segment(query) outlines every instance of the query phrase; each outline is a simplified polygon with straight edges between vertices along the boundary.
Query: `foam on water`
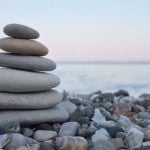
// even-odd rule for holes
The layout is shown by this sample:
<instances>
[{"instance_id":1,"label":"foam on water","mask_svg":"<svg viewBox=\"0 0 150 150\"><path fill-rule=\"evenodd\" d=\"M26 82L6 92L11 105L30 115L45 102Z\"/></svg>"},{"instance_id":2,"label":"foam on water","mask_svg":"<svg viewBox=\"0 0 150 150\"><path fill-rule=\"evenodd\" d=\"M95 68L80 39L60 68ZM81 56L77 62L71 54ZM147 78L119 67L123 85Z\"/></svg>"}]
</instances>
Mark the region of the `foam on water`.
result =
<instances>
[{"instance_id":1,"label":"foam on water","mask_svg":"<svg viewBox=\"0 0 150 150\"><path fill-rule=\"evenodd\" d=\"M79 93L90 93L98 90L102 90L104 92L113 92L118 90L119 89L124 89L128 91L132 95L137 96L143 93L150 93L150 64L140 64L132 63L134 64L129 63L125 64L96 63L58 63L57 68L54 72L57 76L59 76L61 80L61 84L60 85L57 89L61 91L65 90L72 93L72 92Z\"/></svg>"}]
</instances>

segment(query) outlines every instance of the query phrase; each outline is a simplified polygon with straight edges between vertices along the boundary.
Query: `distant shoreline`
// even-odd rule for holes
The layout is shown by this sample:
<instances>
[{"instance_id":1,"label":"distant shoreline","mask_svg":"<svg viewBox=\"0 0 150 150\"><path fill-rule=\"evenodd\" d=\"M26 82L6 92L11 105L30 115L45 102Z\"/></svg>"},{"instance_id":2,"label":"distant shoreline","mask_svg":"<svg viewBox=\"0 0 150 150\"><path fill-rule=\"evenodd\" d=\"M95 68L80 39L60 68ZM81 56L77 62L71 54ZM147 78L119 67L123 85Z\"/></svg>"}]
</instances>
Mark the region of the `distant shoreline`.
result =
<instances>
[{"instance_id":1,"label":"distant shoreline","mask_svg":"<svg viewBox=\"0 0 150 150\"><path fill-rule=\"evenodd\" d=\"M106 65L109 64L107 65L115 64L119 65L120 63L120 65L125 64L129 64L133 65L131 64L136 65L150 65L150 61L57 61L57 63L62 64L69 64L67 65L72 64L100 64L98 65L103 64L101 65L106 64Z\"/></svg>"}]
</instances>

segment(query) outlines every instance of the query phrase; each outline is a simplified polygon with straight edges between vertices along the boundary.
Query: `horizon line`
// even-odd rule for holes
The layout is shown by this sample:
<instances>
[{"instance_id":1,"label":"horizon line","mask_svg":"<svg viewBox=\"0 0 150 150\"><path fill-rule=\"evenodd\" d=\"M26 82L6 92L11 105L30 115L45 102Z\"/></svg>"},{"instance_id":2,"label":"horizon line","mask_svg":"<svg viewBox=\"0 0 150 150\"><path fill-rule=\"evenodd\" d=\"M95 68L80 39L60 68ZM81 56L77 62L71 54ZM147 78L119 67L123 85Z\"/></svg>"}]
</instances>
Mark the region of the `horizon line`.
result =
<instances>
[{"instance_id":1,"label":"horizon line","mask_svg":"<svg viewBox=\"0 0 150 150\"><path fill-rule=\"evenodd\" d=\"M68 63L73 64L150 64L150 60L148 61L147 59L146 61L142 60L126 61L119 61L121 60L115 61L117 60L113 61L115 60L111 60L97 61L99 60L93 61L86 61L88 60L80 61L81 60L77 61L79 60L73 61L75 60L71 61L66 61L62 60L60 61L61 60L57 61L57 63L70 64Z\"/></svg>"}]
</instances>

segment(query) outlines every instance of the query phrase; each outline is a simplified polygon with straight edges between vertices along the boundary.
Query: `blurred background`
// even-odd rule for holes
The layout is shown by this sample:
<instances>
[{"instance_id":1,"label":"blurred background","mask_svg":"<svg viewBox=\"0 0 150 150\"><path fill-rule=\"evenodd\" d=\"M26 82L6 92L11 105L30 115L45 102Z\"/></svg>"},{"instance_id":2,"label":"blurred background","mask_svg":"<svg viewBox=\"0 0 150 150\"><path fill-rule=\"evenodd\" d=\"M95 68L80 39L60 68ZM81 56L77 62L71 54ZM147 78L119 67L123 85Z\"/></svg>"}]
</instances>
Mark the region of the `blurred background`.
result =
<instances>
[{"instance_id":1,"label":"blurred background","mask_svg":"<svg viewBox=\"0 0 150 150\"><path fill-rule=\"evenodd\" d=\"M40 38L37 40L45 44L49 49L49 54L47 57L56 61L58 66L55 72L60 77L62 82L58 89L62 91L64 89L70 92L89 93L97 90L108 91L115 91L122 88L129 91L134 95L138 95L144 92L150 92L150 73L149 69L150 65L150 12L150 0L127 0L123 1L117 0L77 0L73 1L67 0L43 0L45 1L29 0L1 0L1 10L0 16L1 20L0 31L1 38L5 36L2 31L3 27L7 24L12 23L18 23L30 26L34 28L40 32Z\"/></svg>"}]
</instances>

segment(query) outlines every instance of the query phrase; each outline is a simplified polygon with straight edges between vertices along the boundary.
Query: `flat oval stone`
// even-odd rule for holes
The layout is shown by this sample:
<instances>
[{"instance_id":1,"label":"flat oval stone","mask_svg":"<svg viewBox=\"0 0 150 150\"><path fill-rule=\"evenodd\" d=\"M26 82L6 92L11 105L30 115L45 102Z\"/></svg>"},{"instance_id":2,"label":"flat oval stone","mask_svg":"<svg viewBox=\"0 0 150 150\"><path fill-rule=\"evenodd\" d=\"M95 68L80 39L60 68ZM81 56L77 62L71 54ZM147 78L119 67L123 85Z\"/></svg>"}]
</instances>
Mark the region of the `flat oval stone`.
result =
<instances>
[{"instance_id":1,"label":"flat oval stone","mask_svg":"<svg viewBox=\"0 0 150 150\"><path fill-rule=\"evenodd\" d=\"M0 91L11 92L32 92L43 91L48 90L57 86L60 82L59 78L54 75L50 74L51 73L35 72L27 71L12 69L4 68L0 68Z\"/></svg>"},{"instance_id":2,"label":"flat oval stone","mask_svg":"<svg viewBox=\"0 0 150 150\"><path fill-rule=\"evenodd\" d=\"M65 109L57 107L49 108L51 109L34 110L14 110L0 111L0 127L2 127L7 124L9 124L16 121L17 122L18 122L22 125L30 125L42 123L48 122L51 123L60 122L64 122L68 120L69 119L69 115L67 111Z\"/></svg>"},{"instance_id":3,"label":"flat oval stone","mask_svg":"<svg viewBox=\"0 0 150 150\"><path fill-rule=\"evenodd\" d=\"M43 142L51 139L57 136L57 132L52 130L36 130L34 133L34 139L39 142Z\"/></svg>"},{"instance_id":4,"label":"flat oval stone","mask_svg":"<svg viewBox=\"0 0 150 150\"><path fill-rule=\"evenodd\" d=\"M17 38L28 39L36 39L40 36L39 32L35 30L30 27L24 25L18 24L9 24L5 26L3 30L6 35Z\"/></svg>"},{"instance_id":5,"label":"flat oval stone","mask_svg":"<svg viewBox=\"0 0 150 150\"><path fill-rule=\"evenodd\" d=\"M43 56L48 54L48 50L47 47L45 47L42 43L32 40L19 39L15 38L7 37L8 38L4 38L0 39L0 49L1 49L7 52L15 53L24 55L28 55Z\"/></svg>"},{"instance_id":6,"label":"flat oval stone","mask_svg":"<svg viewBox=\"0 0 150 150\"><path fill-rule=\"evenodd\" d=\"M54 90L49 90L47 91L40 92L26 93L14 93L0 92L0 109L41 109L53 107L57 104L62 101L63 97L60 93Z\"/></svg>"},{"instance_id":7,"label":"flat oval stone","mask_svg":"<svg viewBox=\"0 0 150 150\"><path fill-rule=\"evenodd\" d=\"M53 61L49 59L43 57L33 56L25 56L19 55L8 53L0 53L0 66L2 67L6 67L20 69L36 71L51 71L55 69L56 67L56 63Z\"/></svg>"}]
</instances>

